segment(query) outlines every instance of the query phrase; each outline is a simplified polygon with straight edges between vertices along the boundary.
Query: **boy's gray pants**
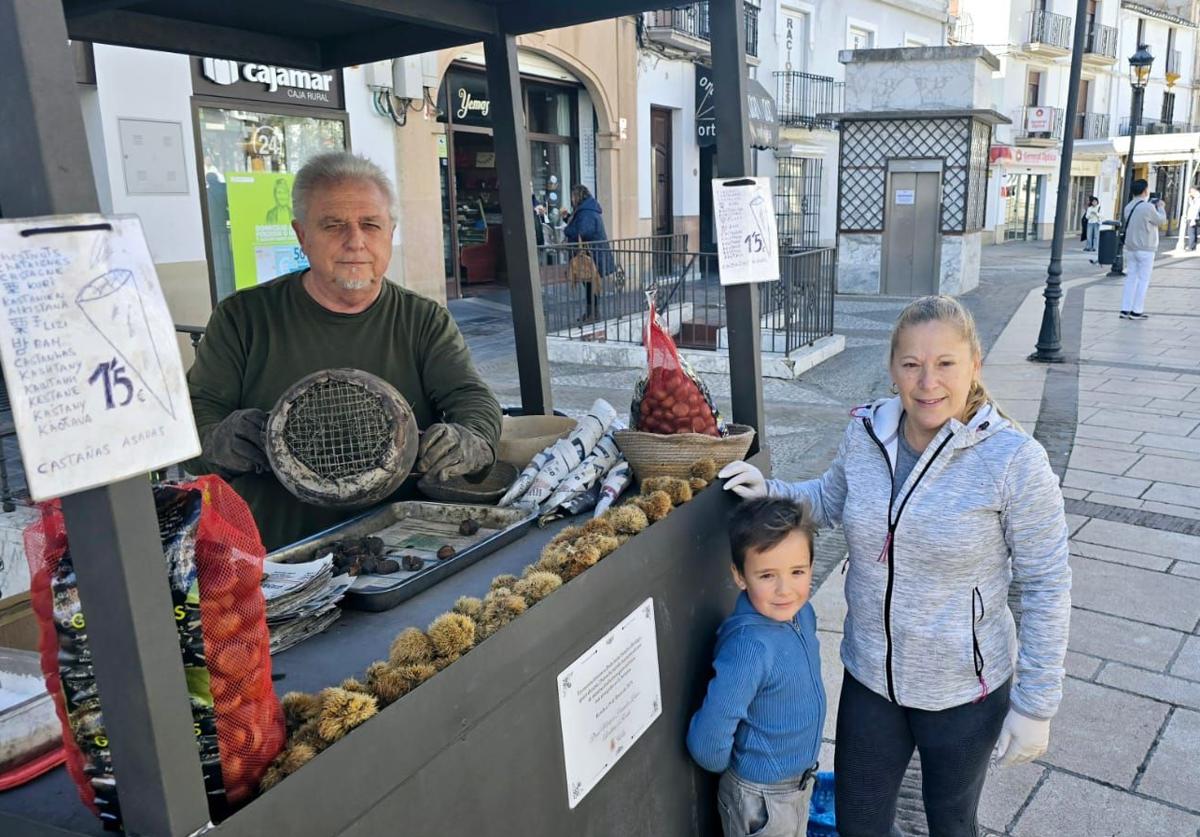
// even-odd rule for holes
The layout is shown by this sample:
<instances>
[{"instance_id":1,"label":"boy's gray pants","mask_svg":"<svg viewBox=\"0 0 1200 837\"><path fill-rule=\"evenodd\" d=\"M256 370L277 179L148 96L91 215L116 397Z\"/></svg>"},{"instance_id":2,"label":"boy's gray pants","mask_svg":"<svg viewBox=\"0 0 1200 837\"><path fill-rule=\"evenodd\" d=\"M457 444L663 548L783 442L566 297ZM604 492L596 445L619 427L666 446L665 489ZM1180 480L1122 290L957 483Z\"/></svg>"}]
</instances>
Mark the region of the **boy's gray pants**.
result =
<instances>
[{"instance_id":1,"label":"boy's gray pants","mask_svg":"<svg viewBox=\"0 0 1200 837\"><path fill-rule=\"evenodd\" d=\"M815 771L809 772L801 779L775 784L763 784L750 782L738 776L730 769L721 775L718 792L718 804L725 837L806 837L809 814L809 806L815 780Z\"/></svg>"}]
</instances>

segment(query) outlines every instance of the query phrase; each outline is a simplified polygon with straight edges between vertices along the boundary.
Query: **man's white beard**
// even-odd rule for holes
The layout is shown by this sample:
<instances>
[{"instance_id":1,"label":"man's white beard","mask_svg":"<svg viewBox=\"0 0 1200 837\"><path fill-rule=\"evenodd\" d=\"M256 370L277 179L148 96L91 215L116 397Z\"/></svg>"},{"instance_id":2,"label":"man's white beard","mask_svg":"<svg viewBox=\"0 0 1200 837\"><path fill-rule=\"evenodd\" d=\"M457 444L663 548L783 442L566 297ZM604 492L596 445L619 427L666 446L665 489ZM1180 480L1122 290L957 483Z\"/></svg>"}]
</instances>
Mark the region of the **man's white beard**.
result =
<instances>
[{"instance_id":1,"label":"man's white beard","mask_svg":"<svg viewBox=\"0 0 1200 837\"><path fill-rule=\"evenodd\" d=\"M355 291L364 289L370 286L373 280L369 279L353 280L339 278L335 278L335 282L340 289L348 291Z\"/></svg>"}]
</instances>

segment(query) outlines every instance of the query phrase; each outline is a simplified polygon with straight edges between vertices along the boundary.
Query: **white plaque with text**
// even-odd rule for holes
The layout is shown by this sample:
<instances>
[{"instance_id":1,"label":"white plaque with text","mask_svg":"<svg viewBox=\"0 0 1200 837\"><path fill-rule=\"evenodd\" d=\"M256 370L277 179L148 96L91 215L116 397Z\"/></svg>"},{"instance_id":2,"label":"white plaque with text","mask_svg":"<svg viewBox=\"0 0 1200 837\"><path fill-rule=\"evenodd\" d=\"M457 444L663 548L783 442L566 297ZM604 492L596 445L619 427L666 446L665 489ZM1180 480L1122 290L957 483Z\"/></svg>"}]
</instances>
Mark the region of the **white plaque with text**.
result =
<instances>
[{"instance_id":1,"label":"white plaque with text","mask_svg":"<svg viewBox=\"0 0 1200 837\"><path fill-rule=\"evenodd\" d=\"M37 501L69 494L161 468L197 455L200 449L172 318L165 302L138 218L83 214L0 221L0 353L30 495Z\"/></svg>"},{"instance_id":2,"label":"white plaque with text","mask_svg":"<svg viewBox=\"0 0 1200 837\"><path fill-rule=\"evenodd\" d=\"M775 281L780 279L779 257L777 247L777 228L770 179L765 177L713 179L712 184L720 282L722 286L756 282Z\"/></svg>"},{"instance_id":3,"label":"white plaque with text","mask_svg":"<svg viewBox=\"0 0 1200 837\"><path fill-rule=\"evenodd\" d=\"M569 806L572 810L586 796L661 714L661 694L653 600L648 599L557 677Z\"/></svg>"}]
</instances>

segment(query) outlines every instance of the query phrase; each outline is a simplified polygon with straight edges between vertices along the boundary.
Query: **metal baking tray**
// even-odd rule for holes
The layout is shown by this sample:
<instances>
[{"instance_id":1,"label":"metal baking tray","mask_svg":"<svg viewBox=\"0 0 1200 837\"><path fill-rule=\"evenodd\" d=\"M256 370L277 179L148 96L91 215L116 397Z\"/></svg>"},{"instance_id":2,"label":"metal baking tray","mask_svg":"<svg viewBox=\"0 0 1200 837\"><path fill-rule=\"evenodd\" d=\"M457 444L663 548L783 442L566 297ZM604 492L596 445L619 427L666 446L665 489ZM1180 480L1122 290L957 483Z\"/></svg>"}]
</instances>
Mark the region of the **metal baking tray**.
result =
<instances>
[{"instance_id":1,"label":"metal baking tray","mask_svg":"<svg viewBox=\"0 0 1200 837\"><path fill-rule=\"evenodd\" d=\"M45 689L39 655L33 652L0 647L0 774L13 769L61 745L61 726L51 697Z\"/></svg>"},{"instance_id":2,"label":"metal baking tray","mask_svg":"<svg viewBox=\"0 0 1200 837\"><path fill-rule=\"evenodd\" d=\"M425 566L417 571L400 570L390 574L369 574L358 576L343 601L348 608L371 611L387 610L475 563L485 556L518 539L536 521L536 513L528 510L464 504L421 502L397 502L359 516L269 554L268 560L289 563L303 563L322 556L321 550L340 540L373 536L383 539L385 556L415 555L425 559ZM459 523L468 518L474 518L481 526L474 536L464 536L458 533ZM447 543L457 550L451 558L438 560L435 553Z\"/></svg>"}]
</instances>

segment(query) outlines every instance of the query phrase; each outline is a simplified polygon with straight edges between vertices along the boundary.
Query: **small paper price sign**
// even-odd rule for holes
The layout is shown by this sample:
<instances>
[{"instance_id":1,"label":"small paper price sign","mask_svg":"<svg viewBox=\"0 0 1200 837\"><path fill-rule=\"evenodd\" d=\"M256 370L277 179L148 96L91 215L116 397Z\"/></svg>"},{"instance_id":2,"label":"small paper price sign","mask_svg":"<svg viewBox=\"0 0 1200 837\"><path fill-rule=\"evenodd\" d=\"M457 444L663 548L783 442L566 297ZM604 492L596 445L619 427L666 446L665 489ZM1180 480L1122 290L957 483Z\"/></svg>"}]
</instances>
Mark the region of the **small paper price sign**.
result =
<instances>
[{"instance_id":1,"label":"small paper price sign","mask_svg":"<svg viewBox=\"0 0 1200 837\"><path fill-rule=\"evenodd\" d=\"M0 221L0 355L30 494L35 501L61 496L151 471L198 455L200 448L174 328L138 218L86 214Z\"/></svg>"},{"instance_id":2,"label":"small paper price sign","mask_svg":"<svg viewBox=\"0 0 1200 837\"><path fill-rule=\"evenodd\" d=\"M773 209L773 201L769 177L714 179L712 183L720 281L723 286L756 282L776 281L780 278L776 220Z\"/></svg>"}]
</instances>

